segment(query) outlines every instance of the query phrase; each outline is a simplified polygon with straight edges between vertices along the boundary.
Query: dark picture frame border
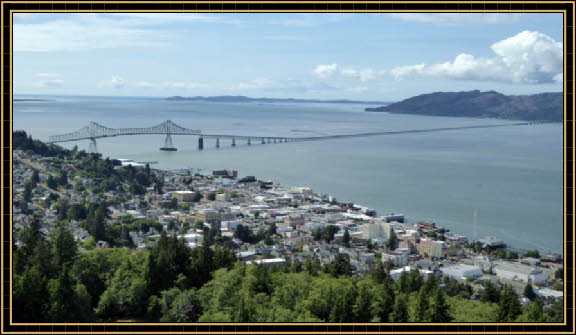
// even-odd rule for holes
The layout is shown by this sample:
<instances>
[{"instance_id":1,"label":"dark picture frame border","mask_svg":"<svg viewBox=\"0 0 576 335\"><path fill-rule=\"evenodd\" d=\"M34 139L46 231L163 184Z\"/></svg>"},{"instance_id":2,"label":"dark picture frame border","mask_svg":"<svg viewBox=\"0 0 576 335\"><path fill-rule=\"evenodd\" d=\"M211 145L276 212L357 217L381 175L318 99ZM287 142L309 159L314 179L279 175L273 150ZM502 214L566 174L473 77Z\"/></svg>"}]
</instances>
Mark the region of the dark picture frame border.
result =
<instances>
[{"instance_id":1,"label":"dark picture frame border","mask_svg":"<svg viewBox=\"0 0 576 335\"><path fill-rule=\"evenodd\" d=\"M426 1L212 1L2 1L0 19L2 27L1 103L2 107L2 190L1 233L2 293L0 321L2 334L24 334L47 333L55 334L84 333L88 334L121 333L170 334L176 333L191 334L229 333L234 334L313 334L322 333L357 334L412 333L427 334L468 333L493 334L506 333L571 334L575 332L574 321L574 167L574 67L575 5L573 1L446 1L440 2ZM45 323L13 323L11 310L12 296L11 284L12 246L12 94L12 56L12 14L16 12L197 12L222 13L226 12L303 13L344 12L354 13L379 12L548 12L563 13L564 19L564 174L564 294L565 316L563 323L344 323L119 323L85 323L81 324Z\"/></svg>"}]
</instances>

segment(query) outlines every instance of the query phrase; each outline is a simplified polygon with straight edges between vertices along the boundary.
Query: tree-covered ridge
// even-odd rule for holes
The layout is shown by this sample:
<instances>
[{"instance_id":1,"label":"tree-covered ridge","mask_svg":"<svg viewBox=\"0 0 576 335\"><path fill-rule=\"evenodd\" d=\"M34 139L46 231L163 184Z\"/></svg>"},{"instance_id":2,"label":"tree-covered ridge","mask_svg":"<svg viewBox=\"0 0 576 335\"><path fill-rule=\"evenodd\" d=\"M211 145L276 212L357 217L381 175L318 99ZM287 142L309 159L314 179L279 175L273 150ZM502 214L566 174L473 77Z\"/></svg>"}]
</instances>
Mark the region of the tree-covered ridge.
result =
<instances>
[{"instance_id":1,"label":"tree-covered ridge","mask_svg":"<svg viewBox=\"0 0 576 335\"><path fill-rule=\"evenodd\" d=\"M23 234L20 246L14 248L14 270L13 315L16 322L84 322L130 320L187 322L437 322L553 322L562 320L562 301L557 302L552 309L544 310L539 298L533 297L533 302L524 308L520 305L518 295L508 286L484 292L481 302L468 300L473 287L446 278L442 279L432 276L424 280L417 269L403 273L397 281L392 280L387 267L380 263L372 273L362 278L350 276L347 258L338 258L324 267L310 260L269 268L264 265L247 265L237 260L232 251L207 244L191 250L181 239L162 233L155 247L148 250L132 250L125 248L96 249L80 253L70 232L63 226L46 239L40 231L36 220Z\"/></svg>"},{"instance_id":2,"label":"tree-covered ridge","mask_svg":"<svg viewBox=\"0 0 576 335\"><path fill-rule=\"evenodd\" d=\"M530 95L507 96L493 91L482 92L478 90L463 92L437 92L415 96L386 106L374 108L366 108L365 111L384 112L399 114L414 114L434 116L471 117L492 118L535 121L552 121L561 122L563 118L563 96L562 92L554 93L545 93Z\"/></svg>"}]
</instances>

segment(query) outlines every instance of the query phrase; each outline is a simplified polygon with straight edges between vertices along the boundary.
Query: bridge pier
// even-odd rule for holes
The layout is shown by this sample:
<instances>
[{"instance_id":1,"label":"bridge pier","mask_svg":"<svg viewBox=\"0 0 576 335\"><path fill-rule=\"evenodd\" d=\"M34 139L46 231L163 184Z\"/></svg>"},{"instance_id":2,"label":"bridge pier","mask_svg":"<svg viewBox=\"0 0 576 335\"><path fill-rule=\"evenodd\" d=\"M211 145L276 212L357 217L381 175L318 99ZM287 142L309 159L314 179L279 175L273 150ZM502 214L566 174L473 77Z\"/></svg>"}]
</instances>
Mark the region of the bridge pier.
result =
<instances>
[{"instance_id":1,"label":"bridge pier","mask_svg":"<svg viewBox=\"0 0 576 335\"><path fill-rule=\"evenodd\" d=\"M169 132L166 136L164 146L160 148L160 150L165 151L174 151L178 150L173 146L172 138L170 133Z\"/></svg>"},{"instance_id":2,"label":"bridge pier","mask_svg":"<svg viewBox=\"0 0 576 335\"><path fill-rule=\"evenodd\" d=\"M262 137L261 144L265 144L265 139L263 138Z\"/></svg>"},{"instance_id":3,"label":"bridge pier","mask_svg":"<svg viewBox=\"0 0 576 335\"><path fill-rule=\"evenodd\" d=\"M96 140L95 138L89 138L90 142L89 144L88 151L90 153L98 153L97 149L97 145Z\"/></svg>"},{"instance_id":4,"label":"bridge pier","mask_svg":"<svg viewBox=\"0 0 576 335\"><path fill-rule=\"evenodd\" d=\"M203 150L203 138L204 137L200 136L198 142L198 150Z\"/></svg>"},{"instance_id":5,"label":"bridge pier","mask_svg":"<svg viewBox=\"0 0 576 335\"><path fill-rule=\"evenodd\" d=\"M216 142L215 147L218 148L220 147L219 138L216 138Z\"/></svg>"},{"instance_id":6,"label":"bridge pier","mask_svg":"<svg viewBox=\"0 0 576 335\"><path fill-rule=\"evenodd\" d=\"M267 138L267 143L270 144L271 143L271 139L269 138Z\"/></svg>"},{"instance_id":7,"label":"bridge pier","mask_svg":"<svg viewBox=\"0 0 576 335\"><path fill-rule=\"evenodd\" d=\"M249 137L247 140L247 145L251 145L251 140Z\"/></svg>"},{"instance_id":8,"label":"bridge pier","mask_svg":"<svg viewBox=\"0 0 576 335\"><path fill-rule=\"evenodd\" d=\"M232 141L231 146L234 146L232 147L236 146L235 138L232 138Z\"/></svg>"}]
</instances>

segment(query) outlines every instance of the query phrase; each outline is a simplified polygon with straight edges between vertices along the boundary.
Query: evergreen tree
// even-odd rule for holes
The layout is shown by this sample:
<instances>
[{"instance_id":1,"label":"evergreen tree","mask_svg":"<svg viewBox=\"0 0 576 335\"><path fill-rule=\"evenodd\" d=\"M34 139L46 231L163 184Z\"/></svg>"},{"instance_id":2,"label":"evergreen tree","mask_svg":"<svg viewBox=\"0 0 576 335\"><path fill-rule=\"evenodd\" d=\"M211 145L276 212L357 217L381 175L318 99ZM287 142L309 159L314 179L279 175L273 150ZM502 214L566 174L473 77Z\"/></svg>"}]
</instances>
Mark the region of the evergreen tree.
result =
<instances>
[{"instance_id":1,"label":"evergreen tree","mask_svg":"<svg viewBox=\"0 0 576 335\"><path fill-rule=\"evenodd\" d=\"M37 170L35 169L34 168L32 175L30 179L30 183L31 183L33 187L37 187L36 186L39 182L39 174Z\"/></svg>"},{"instance_id":2,"label":"evergreen tree","mask_svg":"<svg viewBox=\"0 0 576 335\"><path fill-rule=\"evenodd\" d=\"M341 254L338 254L335 259L331 263L327 264L326 263L325 272L331 275L336 278L340 276L349 276L352 274L352 270L349 259Z\"/></svg>"},{"instance_id":3,"label":"evergreen tree","mask_svg":"<svg viewBox=\"0 0 576 335\"><path fill-rule=\"evenodd\" d=\"M384 282L385 278L389 276L389 274L388 269L384 265L381 260L382 259L377 259L377 264L371 274L374 281L378 284L380 284Z\"/></svg>"},{"instance_id":4,"label":"evergreen tree","mask_svg":"<svg viewBox=\"0 0 576 335\"><path fill-rule=\"evenodd\" d=\"M291 272L298 273L302 272L303 270L303 266L302 262L300 262L297 258L292 264L291 268Z\"/></svg>"},{"instance_id":5,"label":"evergreen tree","mask_svg":"<svg viewBox=\"0 0 576 335\"><path fill-rule=\"evenodd\" d=\"M183 291L175 298L170 309L169 316L167 321L181 322L196 322L200 316L202 312L202 308L198 299L196 295L196 291L193 289Z\"/></svg>"},{"instance_id":6,"label":"evergreen tree","mask_svg":"<svg viewBox=\"0 0 576 335\"><path fill-rule=\"evenodd\" d=\"M150 289L152 294L171 288L178 277L179 274L183 274L187 277L199 287L209 280L210 273L212 270L212 250L204 244L202 248L195 249L196 253L194 259L194 267L190 269L191 263L190 250L186 245L183 239L178 240L176 234L170 237L163 231L160 235L158 242L154 248L150 251L147 273L147 277ZM209 249L209 255L204 255L205 249Z\"/></svg>"},{"instance_id":7,"label":"evergreen tree","mask_svg":"<svg viewBox=\"0 0 576 335\"><path fill-rule=\"evenodd\" d=\"M396 287L398 292L405 293L409 293L410 291L410 287L408 281L408 274L406 271L402 271L396 283Z\"/></svg>"},{"instance_id":8,"label":"evergreen tree","mask_svg":"<svg viewBox=\"0 0 576 335\"><path fill-rule=\"evenodd\" d=\"M404 294L400 294L396 296L396 298L394 306L393 311L390 316L390 320L391 322L400 323L405 323L409 321L409 316L408 309L406 301Z\"/></svg>"},{"instance_id":9,"label":"evergreen tree","mask_svg":"<svg viewBox=\"0 0 576 335\"><path fill-rule=\"evenodd\" d=\"M440 288L436 288L433 294L431 303L429 307L428 315L430 319L430 322L443 323L451 322L453 318L452 317L449 312L449 307L445 299L444 294Z\"/></svg>"},{"instance_id":10,"label":"evergreen tree","mask_svg":"<svg viewBox=\"0 0 576 335\"><path fill-rule=\"evenodd\" d=\"M314 241L318 241L321 240L322 236L322 232L321 228L316 228L318 229L314 230L312 235L314 240Z\"/></svg>"},{"instance_id":11,"label":"evergreen tree","mask_svg":"<svg viewBox=\"0 0 576 335\"><path fill-rule=\"evenodd\" d=\"M52 250L53 258L56 269L58 273L66 266L71 266L73 261L77 254L77 244L74 237L67 227L60 223L52 240L52 244L53 246Z\"/></svg>"},{"instance_id":12,"label":"evergreen tree","mask_svg":"<svg viewBox=\"0 0 576 335\"><path fill-rule=\"evenodd\" d=\"M484 284L484 291L482 295L480 301L485 302L498 303L500 300L500 290L494 286L494 284L490 281L486 281Z\"/></svg>"},{"instance_id":13,"label":"evergreen tree","mask_svg":"<svg viewBox=\"0 0 576 335\"><path fill-rule=\"evenodd\" d=\"M373 294L371 289L374 283L368 280L363 280L358 283L358 294L355 302L353 307L355 318L354 322L370 322L371 318L371 312L372 298Z\"/></svg>"},{"instance_id":14,"label":"evergreen tree","mask_svg":"<svg viewBox=\"0 0 576 335\"><path fill-rule=\"evenodd\" d=\"M59 177L58 182L59 185L64 186L68 184L68 175L66 170L61 170Z\"/></svg>"},{"instance_id":15,"label":"evergreen tree","mask_svg":"<svg viewBox=\"0 0 576 335\"><path fill-rule=\"evenodd\" d=\"M532 283L528 283L525 287L524 292L524 297L532 301L536 296L536 295L531 284Z\"/></svg>"},{"instance_id":16,"label":"evergreen tree","mask_svg":"<svg viewBox=\"0 0 576 335\"><path fill-rule=\"evenodd\" d=\"M422 275L421 277L419 269L415 268L413 268L409 273L407 279L408 284L408 288L410 292L414 292L419 291L422 286L423 282ZM429 292L424 292L427 293Z\"/></svg>"},{"instance_id":17,"label":"evergreen tree","mask_svg":"<svg viewBox=\"0 0 576 335\"><path fill-rule=\"evenodd\" d=\"M416 304L414 309L414 313L412 319L415 322L430 322L429 313L429 304L428 297L424 289L420 289L420 290L417 296Z\"/></svg>"},{"instance_id":18,"label":"evergreen tree","mask_svg":"<svg viewBox=\"0 0 576 335\"><path fill-rule=\"evenodd\" d=\"M67 263L61 270L58 278L50 281L48 287L50 301L47 312L47 319L52 322L68 322L72 321L73 316L76 315L75 306L75 294L72 280L70 277Z\"/></svg>"},{"instance_id":19,"label":"evergreen tree","mask_svg":"<svg viewBox=\"0 0 576 335\"><path fill-rule=\"evenodd\" d=\"M318 268L315 261L314 263L309 257L304 263L304 269L309 275L313 276L317 276L318 274Z\"/></svg>"},{"instance_id":20,"label":"evergreen tree","mask_svg":"<svg viewBox=\"0 0 576 335\"><path fill-rule=\"evenodd\" d=\"M40 322L45 321L45 309L48 302L47 280L37 267L31 267L26 269L22 275L14 274L13 279L13 317L16 322Z\"/></svg>"},{"instance_id":21,"label":"evergreen tree","mask_svg":"<svg viewBox=\"0 0 576 335\"><path fill-rule=\"evenodd\" d=\"M51 175L49 175L46 180L47 187L51 189L56 190L58 188L58 184L55 178Z\"/></svg>"},{"instance_id":22,"label":"evergreen tree","mask_svg":"<svg viewBox=\"0 0 576 335\"><path fill-rule=\"evenodd\" d=\"M395 250L398 246L398 239L396 235L393 230L392 230L389 237L388 242L387 240L386 247L390 250Z\"/></svg>"},{"instance_id":23,"label":"evergreen tree","mask_svg":"<svg viewBox=\"0 0 576 335\"><path fill-rule=\"evenodd\" d=\"M269 228L268 233L269 236L273 236L277 234L277 227L275 223L272 223Z\"/></svg>"},{"instance_id":24,"label":"evergreen tree","mask_svg":"<svg viewBox=\"0 0 576 335\"><path fill-rule=\"evenodd\" d=\"M439 286L439 282L438 278L434 275L429 275L427 279L422 286L427 295L429 295L433 293Z\"/></svg>"},{"instance_id":25,"label":"evergreen tree","mask_svg":"<svg viewBox=\"0 0 576 335\"><path fill-rule=\"evenodd\" d=\"M342 241L342 245L346 247L350 247L350 236L348 228L346 226L343 236Z\"/></svg>"},{"instance_id":26,"label":"evergreen tree","mask_svg":"<svg viewBox=\"0 0 576 335\"><path fill-rule=\"evenodd\" d=\"M388 322L393 311L393 307L395 300L394 287L394 283L390 277L386 277L383 281L383 283L376 286L374 293L372 308L373 314L376 320L379 320L379 322Z\"/></svg>"},{"instance_id":27,"label":"evergreen tree","mask_svg":"<svg viewBox=\"0 0 576 335\"><path fill-rule=\"evenodd\" d=\"M30 183L26 183L25 186L24 191L22 196L24 201L27 203L31 201L32 199L32 195L33 185Z\"/></svg>"},{"instance_id":28,"label":"evergreen tree","mask_svg":"<svg viewBox=\"0 0 576 335\"><path fill-rule=\"evenodd\" d=\"M545 313L543 306L540 299L535 299L524 311L521 315L517 317L516 322L538 322L540 323L551 322L551 318Z\"/></svg>"},{"instance_id":29,"label":"evergreen tree","mask_svg":"<svg viewBox=\"0 0 576 335\"><path fill-rule=\"evenodd\" d=\"M502 290L501 297L498 306L497 322L513 322L522 312L521 306L518 295L510 285L504 285Z\"/></svg>"}]
</instances>

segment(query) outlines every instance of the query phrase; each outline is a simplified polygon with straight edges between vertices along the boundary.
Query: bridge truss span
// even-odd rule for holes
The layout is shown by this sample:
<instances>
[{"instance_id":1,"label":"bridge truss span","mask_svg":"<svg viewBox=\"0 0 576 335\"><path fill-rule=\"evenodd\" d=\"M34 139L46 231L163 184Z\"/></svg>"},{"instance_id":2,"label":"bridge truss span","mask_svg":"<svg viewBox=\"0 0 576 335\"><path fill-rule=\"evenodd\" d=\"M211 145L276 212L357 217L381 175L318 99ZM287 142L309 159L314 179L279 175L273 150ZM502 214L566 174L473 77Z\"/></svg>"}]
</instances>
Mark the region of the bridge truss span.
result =
<instances>
[{"instance_id":1,"label":"bridge truss span","mask_svg":"<svg viewBox=\"0 0 576 335\"><path fill-rule=\"evenodd\" d=\"M201 135L201 131L182 127L169 120L151 127L143 128L112 128L106 127L94 122L91 122L86 126L74 132L66 134L50 136L48 140L49 143L65 142L99 138L129 135L194 135L198 136Z\"/></svg>"}]
</instances>

